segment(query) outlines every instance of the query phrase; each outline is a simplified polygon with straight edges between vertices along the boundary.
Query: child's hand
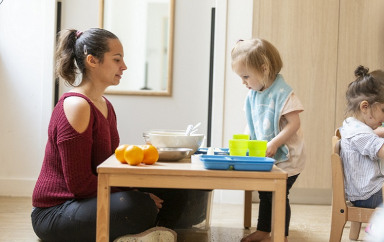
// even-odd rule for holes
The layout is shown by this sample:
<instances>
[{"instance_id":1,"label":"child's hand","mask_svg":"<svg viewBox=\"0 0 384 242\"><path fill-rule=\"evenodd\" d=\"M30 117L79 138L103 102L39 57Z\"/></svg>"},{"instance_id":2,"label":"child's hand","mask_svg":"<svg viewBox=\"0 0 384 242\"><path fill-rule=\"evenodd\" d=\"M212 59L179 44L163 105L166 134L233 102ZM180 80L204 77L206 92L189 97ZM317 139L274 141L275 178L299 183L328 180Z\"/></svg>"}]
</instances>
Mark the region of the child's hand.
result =
<instances>
[{"instance_id":1,"label":"child's hand","mask_svg":"<svg viewBox=\"0 0 384 242\"><path fill-rule=\"evenodd\" d=\"M274 142L268 142L267 144L266 157L272 157L276 154L278 147Z\"/></svg>"},{"instance_id":2,"label":"child's hand","mask_svg":"<svg viewBox=\"0 0 384 242\"><path fill-rule=\"evenodd\" d=\"M267 143L267 146L266 157L272 157L276 154L277 150L281 145L286 144L289 139L297 132L300 127L300 120L299 115L300 111L294 111L284 115L288 123L286 125L280 132L280 133Z\"/></svg>"},{"instance_id":3,"label":"child's hand","mask_svg":"<svg viewBox=\"0 0 384 242\"><path fill-rule=\"evenodd\" d=\"M384 127L380 126L382 127L378 127L378 128L374 130L374 133L380 137L384 138Z\"/></svg>"}]
</instances>

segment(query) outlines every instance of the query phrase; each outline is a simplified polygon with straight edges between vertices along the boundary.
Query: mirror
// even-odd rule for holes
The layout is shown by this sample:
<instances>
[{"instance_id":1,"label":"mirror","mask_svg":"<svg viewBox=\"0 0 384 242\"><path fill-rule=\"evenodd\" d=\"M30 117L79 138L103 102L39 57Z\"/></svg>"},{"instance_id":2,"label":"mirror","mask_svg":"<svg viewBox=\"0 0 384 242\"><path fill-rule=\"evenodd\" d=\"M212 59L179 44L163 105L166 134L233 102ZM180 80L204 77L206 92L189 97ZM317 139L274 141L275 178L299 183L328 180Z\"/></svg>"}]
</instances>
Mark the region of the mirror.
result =
<instances>
[{"instance_id":1,"label":"mirror","mask_svg":"<svg viewBox=\"0 0 384 242\"><path fill-rule=\"evenodd\" d=\"M119 85L107 87L106 94L148 95L171 96L172 90L173 45L174 19L174 12L175 0L100 0L100 27L109 30L118 36L124 48L124 59L127 66Z\"/></svg>"}]
</instances>

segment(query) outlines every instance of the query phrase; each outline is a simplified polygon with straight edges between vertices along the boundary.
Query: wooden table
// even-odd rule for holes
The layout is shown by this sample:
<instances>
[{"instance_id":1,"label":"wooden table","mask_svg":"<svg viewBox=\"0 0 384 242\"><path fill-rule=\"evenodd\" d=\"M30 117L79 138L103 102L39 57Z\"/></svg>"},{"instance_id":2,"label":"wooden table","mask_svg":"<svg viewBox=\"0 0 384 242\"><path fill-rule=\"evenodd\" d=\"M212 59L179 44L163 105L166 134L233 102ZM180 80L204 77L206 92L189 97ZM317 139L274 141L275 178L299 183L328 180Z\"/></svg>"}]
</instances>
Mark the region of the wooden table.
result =
<instances>
[{"instance_id":1,"label":"wooden table","mask_svg":"<svg viewBox=\"0 0 384 242\"><path fill-rule=\"evenodd\" d=\"M215 189L271 191L273 195L272 214L272 240L278 242L283 242L285 237L285 215L286 193L286 185L287 173L286 173L274 165L270 172L214 170L207 170L200 164L191 163L189 159L177 162L158 162L154 165L146 165L132 166L125 164L121 164L113 155L97 167L98 177L97 216L97 242L109 241L110 197L110 187L140 187L163 188L207 189Z\"/></svg>"}]
</instances>

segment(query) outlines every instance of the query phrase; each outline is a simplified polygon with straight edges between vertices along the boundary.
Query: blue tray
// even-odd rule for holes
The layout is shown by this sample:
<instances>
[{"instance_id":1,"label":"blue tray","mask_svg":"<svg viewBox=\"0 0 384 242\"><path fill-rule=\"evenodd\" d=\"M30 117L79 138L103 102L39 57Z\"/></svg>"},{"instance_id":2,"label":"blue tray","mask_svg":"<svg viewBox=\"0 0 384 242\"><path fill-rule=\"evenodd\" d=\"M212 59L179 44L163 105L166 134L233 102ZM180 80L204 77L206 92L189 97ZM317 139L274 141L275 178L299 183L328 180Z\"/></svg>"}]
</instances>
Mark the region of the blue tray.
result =
<instances>
[{"instance_id":1,"label":"blue tray","mask_svg":"<svg viewBox=\"0 0 384 242\"><path fill-rule=\"evenodd\" d=\"M236 156L221 155L201 155L200 159L203 163L206 169L221 170L227 170L234 169L232 170L251 171L270 171L275 161L273 158L263 157Z\"/></svg>"}]
</instances>

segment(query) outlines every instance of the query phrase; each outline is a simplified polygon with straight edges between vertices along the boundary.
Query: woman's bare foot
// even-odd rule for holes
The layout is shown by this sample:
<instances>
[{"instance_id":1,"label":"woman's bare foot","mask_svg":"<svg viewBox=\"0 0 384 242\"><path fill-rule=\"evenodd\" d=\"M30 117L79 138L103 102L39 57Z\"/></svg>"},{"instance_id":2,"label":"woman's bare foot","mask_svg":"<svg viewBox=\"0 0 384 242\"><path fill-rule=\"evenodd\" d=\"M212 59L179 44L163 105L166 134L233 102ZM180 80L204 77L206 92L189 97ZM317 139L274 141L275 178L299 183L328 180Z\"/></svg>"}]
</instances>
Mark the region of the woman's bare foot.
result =
<instances>
[{"instance_id":1,"label":"woman's bare foot","mask_svg":"<svg viewBox=\"0 0 384 242\"><path fill-rule=\"evenodd\" d=\"M262 240L266 239L270 238L270 233L268 232L261 231L257 230L241 240L241 242L255 242L264 241Z\"/></svg>"}]
</instances>

